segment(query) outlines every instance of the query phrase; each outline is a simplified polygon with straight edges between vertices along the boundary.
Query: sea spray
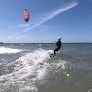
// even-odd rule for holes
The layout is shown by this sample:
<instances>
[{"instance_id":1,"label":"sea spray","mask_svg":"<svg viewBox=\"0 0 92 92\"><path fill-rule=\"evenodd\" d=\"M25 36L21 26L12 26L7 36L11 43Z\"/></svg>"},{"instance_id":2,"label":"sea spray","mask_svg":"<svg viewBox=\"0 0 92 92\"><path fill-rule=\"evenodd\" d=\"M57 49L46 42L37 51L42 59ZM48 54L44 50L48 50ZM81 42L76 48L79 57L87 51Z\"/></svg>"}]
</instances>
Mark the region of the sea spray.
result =
<instances>
[{"instance_id":1,"label":"sea spray","mask_svg":"<svg viewBox=\"0 0 92 92\"><path fill-rule=\"evenodd\" d=\"M21 52L22 50L10 48L4 47L0 47L0 54L9 54Z\"/></svg>"},{"instance_id":2,"label":"sea spray","mask_svg":"<svg viewBox=\"0 0 92 92\"><path fill-rule=\"evenodd\" d=\"M0 78L0 92L6 92L6 90L10 92L12 92L13 89L13 92L37 92L38 90L38 89L37 85L41 83L41 84L44 83L47 78L50 78L47 76L49 76L48 74L51 69L54 69L55 71L55 72L60 71L62 70L60 69L65 69L65 66L64 66L66 62L59 59L57 60L56 58L57 62L52 61L54 62L51 63L50 61L52 60L56 60L51 58L50 59L49 53L51 53L54 51L50 50L46 50L39 48L41 49L38 49L32 52L26 54L22 56L18 59L13 62L9 63L5 69L4 67L5 74L1 75ZM53 70L52 75L54 72L54 71ZM11 72L10 70L11 68Z\"/></svg>"}]
</instances>

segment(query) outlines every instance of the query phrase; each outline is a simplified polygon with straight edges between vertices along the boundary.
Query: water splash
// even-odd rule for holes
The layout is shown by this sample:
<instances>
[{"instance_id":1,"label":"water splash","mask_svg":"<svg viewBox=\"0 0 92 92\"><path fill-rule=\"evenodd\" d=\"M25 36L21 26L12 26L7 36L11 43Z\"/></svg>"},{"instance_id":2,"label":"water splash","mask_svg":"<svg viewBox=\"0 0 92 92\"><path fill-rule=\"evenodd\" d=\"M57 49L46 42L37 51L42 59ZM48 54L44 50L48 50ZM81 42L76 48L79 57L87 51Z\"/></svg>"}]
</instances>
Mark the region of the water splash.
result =
<instances>
[{"instance_id":1,"label":"water splash","mask_svg":"<svg viewBox=\"0 0 92 92\"><path fill-rule=\"evenodd\" d=\"M2 47L0 47L0 54L9 54L21 52L22 50L10 48Z\"/></svg>"},{"instance_id":2,"label":"water splash","mask_svg":"<svg viewBox=\"0 0 92 92\"><path fill-rule=\"evenodd\" d=\"M52 50L45 50L40 48L40 49L33 51L35 52L28 53L23 56L22 56L14 62L11 63L7 65L8 66L4 69L5 73L6 74L1 75L0 78L0 92L7 92L5 91L14 92L36 92L38 91L37 84L37 83L44 82L45 77L48 75L49 69L55 68L54 69L56 70L54 71L59 71L62 69L65 69L65 61L59 60L57 61L59 62L54 63L53 62L51 67L51 63L47 62L51 60L50 56L49 55L50 52L51 54ZM59 68L60 70L58 70Z\"/></svg>"}]
</instances>

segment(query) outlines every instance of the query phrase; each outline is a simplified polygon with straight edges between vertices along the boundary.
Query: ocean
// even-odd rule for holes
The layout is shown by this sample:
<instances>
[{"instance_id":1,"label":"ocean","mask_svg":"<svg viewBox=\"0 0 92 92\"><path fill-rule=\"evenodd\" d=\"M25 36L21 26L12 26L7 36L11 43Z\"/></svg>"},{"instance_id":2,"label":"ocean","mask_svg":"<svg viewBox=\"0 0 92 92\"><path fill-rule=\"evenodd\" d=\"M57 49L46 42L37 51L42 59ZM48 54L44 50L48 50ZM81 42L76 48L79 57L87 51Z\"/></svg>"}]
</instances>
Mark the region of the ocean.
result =
<instances>
[{"instance_id":1,"label":"ocean","mask_svg":"<svg viewBox=\"0 0 92 92\"><path fill-rule=\"evenodd\" d=\"M6 43L4 44L0 44L0 92L92 92L92 44L90 43L63 43L61 48L57 54L54 58L50 58L50 55L56 47L55 44L49 43Z\"/></svg>"}]
</instances>

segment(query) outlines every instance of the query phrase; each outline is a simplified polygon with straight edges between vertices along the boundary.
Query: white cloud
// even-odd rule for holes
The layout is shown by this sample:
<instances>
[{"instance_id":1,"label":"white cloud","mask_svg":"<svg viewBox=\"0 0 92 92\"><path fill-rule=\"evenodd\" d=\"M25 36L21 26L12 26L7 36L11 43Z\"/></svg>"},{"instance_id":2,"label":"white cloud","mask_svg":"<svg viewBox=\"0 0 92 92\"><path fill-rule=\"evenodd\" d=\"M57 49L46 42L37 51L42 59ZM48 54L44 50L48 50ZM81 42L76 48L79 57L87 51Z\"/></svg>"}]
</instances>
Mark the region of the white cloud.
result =
<instances>
[{"instance_id":1,"label":"white cloud","mask_svg":"<svg viewBox=\"0 0 92 92\"><path fill-rule=\"evenodd\" d=\"M11 28L13 28L13 26L8 27Z\"/></svg>"},{"instance_id":2,"label":"white cloud","mask_svg":"<svg viewBox=\"0 0 92 92\"><path fill-rule=\"evenodd\" d=\"M11 28L20 28L27 27L31 24L19 24L17 25L8 27Z\"/></svg>"},{"instance_id":3,"label":"white cloud","mask_svg":"<svg viewBox=\"0 0 92 92\"><path fill-rule=\"evenodd\" d=\"M65 7L57 9L53 11L45 18L43 18L43 20L44 22L51 19L57 15L72 8L76 6L77 4L78 6L78 3L75 3L71 4Z\"/></svg>"},{"instance_id":4,"label":"white cloud","mask_svg":"<svg viewBox=\"0 0 92 92\"><path fill-rule=\"evenodd\" d=\"M42 24L43 22L44 21L39 21L39 22L32 25L31 26L31 27L25 29L24 32L26 32Z\"/></svg>"},{"instance_id":5,"label":"white cloud","mask_svg":"<svg viewBox=\"0 0 92 92\"><path fill-rule=\"evenodd\" d=\"M16 39L20 39L26 37L23 35L18 35L17 34Z\"/></svg>"},{"instance_id":6,"label":"white cloud","mask_svg":"<svg viewBox=\"0 0 92 92\"><path fill-rule=\"evenodd\" d=\"M14 34L15 35L11 35L7 37L7 40L15 40L16 38L16 40L26 37L24 35L20 35Z\"/></svg>"},{"instance_id":7,"label":"white cloud","mask_svg":"<svg viewBox=\"0 0 92 92\"><path fill-rule=\"evenodd\" d=\"M15 27L26 27L30 25L31 24L20 24Z\"/></svg>"},{"instance_id":8,"label":"white cloud","mask_svg":"<svg viewBox=\"0 0 92 92\"><path fill-rule=\"evenodd\" d=\"M12 36L11 35L6 38L8 39L12 39L14 37Z\"/></svg>"}]
</instances>

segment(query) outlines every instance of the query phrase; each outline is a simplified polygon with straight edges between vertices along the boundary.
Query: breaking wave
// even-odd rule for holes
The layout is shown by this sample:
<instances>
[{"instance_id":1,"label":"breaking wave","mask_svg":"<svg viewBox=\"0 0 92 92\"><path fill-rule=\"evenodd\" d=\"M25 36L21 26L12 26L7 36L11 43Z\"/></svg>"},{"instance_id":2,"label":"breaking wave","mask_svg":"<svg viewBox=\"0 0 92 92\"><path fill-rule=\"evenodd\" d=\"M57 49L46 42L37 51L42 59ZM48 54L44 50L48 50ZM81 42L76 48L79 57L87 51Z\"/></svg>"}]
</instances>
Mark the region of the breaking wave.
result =
<instances>
[{"instance_id":1,"label":"breaking wave","mask_svg":"<svg viewBox=\"0 0 92 92\"><path fill-rule=\"evenodd\" d=\"M0 54L9 54L21 52L22 50L10 48L4 47L0 47Z\"/></svg>"},{"instance_id":2,"label":"breaking wave","mask_svg":"<svg viewBox=\"0 0 92 92\"><path fill-rule=\"evenodd\" d=\"M38 49L33 52L25 54L25 55L20 57L20 58L13 62L7 65L8 66L4 68L3 71L2 75L0 77L0 92L9 92L7 91L12 92L37 92L38 90L37 85L38 83L42 83L43 82L44 84L44 80L48 74L49 70L56 69L56 72L58 72L62 69L64 69L67 67L65 66L66 62L64 61L59 59L58 62L54 63L50 60L54 60L49 57L49 53L50 53L53 51L51 50ZM19 49L18 51L13 49L14 53L15 52L21 51ZM7 48L2 48L5 49ZM10 50L12 50L11 48Z\"/></svg>"}]
</instances>

